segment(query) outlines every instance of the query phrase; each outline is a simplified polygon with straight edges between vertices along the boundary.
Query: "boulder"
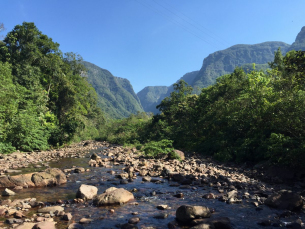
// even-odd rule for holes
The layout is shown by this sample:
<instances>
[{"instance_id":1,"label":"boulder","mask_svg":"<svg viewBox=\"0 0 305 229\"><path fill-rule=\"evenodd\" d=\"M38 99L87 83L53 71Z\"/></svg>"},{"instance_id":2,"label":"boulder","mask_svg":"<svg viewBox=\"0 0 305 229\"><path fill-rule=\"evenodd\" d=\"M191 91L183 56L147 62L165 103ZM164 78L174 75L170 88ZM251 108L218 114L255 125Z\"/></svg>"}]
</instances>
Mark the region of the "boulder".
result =
<instances>
[{"instance_id":1,"label":"boulder","mask_svg":"<svg viewBox=\"0 0 305 229\"><path fill-rule=\"evenodd\" d=\"M174 150L176 154L180 157L181 160L185 160L185 156L183 152L179 150Z\"/></svg>"},{"instance_id":2,"label":"boulder","mask_svg":"<svg viewBox=\"0 0 305 229\"><path fill-rule=\"evenodd\" d=\"M191 222L193 219L200 218L209 218L211 215L210 209L204 206L197 206L183 205L179 207L176 212L176 217L178 221L185 223Z\"/></svg>"},{"instance_id":3,"label":"boulder","mask_svg":"<svg viewBox=\"0 0 305 229\"><path fill-rule=\"evenodd\" d=\"M35 187L35 185L32 180L32 177L33 173L29 173L31 174L23 174L14 176L10 176L9 179L12 182L13 186L13 187L20 186L27 188L30 187Z\"/></svg>"},{"instance_id":4,"label":"boulder","mask_svg":"<svg viewBox=\"0 0 305 229\"><path fill-rule=\"evenodd\" d=\"M88 200L93 199L94 196L97 195L98 189L97 187L90 185L88 185L82 184L79 188L76 195L76 198L79 198Z\"/></svg>"},{"instance_id":5,"label":"boulder","mask_svg":"<svg viewBox=\"0 0 305 229\"><path fill-rule=\"evenodd\" d=\"M65 175L62 170L61 170L57 168L48 168L50 169L46 169L44 172L34 173L32 177L32 180L36 187L52 186L57 185L63 184L67 182L66 176Z\"/></svg>"},{"instance_id":6,"label":"boulder","mask_svg":"<svg viewBox=\"0 0 305 229\"><path fill-rule=\"evenodd\" d=\"M301 196L298 194L291 191L281 190L280 192L273 194L265 200L265 204L271 207L281 209L285 209L293 211L297 211L302 209L303 205L303 201Z\"/></svg>"},{"instance_id":7,"label":"boulder","mask_svg":"<svg viewBox=\"0 0 305 229\"><path fill-rule=\"evenodd\" d=\"M13 176L8 176L0 177L0 188L13 188L17 186L26 187L24 188L35 187L40 187L58 185L68 182L67 181L65 174L59 169L55 168L50 168L48 169L47 169L43 172L24 174Z\"/></svg>"},{"instance_id":8,"label":"boulder","mask_svg":"<svg viewBox=\"0 0 305 229\"><path fill-rule=\"evenodd\" d=\"M118 188L112 187L104 191L106 192L102 194L94 197L93 204L97 206L109 205L116 204L123 204L129 201L134 199L134 197L132 193L122 188Z\"/></svg>"}]
</instances>

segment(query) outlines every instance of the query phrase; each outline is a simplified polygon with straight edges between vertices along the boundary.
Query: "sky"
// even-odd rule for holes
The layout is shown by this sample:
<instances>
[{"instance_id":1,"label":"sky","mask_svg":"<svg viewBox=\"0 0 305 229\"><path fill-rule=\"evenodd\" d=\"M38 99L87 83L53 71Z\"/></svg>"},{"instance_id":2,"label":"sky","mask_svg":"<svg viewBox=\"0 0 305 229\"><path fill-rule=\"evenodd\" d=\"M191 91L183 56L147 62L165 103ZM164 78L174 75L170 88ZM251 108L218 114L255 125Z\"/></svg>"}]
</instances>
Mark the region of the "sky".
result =
<instances>
[{"instance_id":1,"label":"sky","mask_svg":"<svg viewBox=\"0 0 305 229\"><path fill-rule=\"evenodd\" d=\"M192 71L200 70L203 60L210 54L237 44L255 44L267 41L282 41L292 45L297 34L305 24L305 0L299 0L288 1L284 0L164 0L9 0L0 0L0 23L4 24L6 30L0 34L3 37L17 25L23 22L34 22L38 29L59 44L62 52L73 52L81 55L83 59L109 71L115 76L126 78L130 81L136 93L148 86L168 86L174 83L185 74Z\"/></svg>"}]
</instances>

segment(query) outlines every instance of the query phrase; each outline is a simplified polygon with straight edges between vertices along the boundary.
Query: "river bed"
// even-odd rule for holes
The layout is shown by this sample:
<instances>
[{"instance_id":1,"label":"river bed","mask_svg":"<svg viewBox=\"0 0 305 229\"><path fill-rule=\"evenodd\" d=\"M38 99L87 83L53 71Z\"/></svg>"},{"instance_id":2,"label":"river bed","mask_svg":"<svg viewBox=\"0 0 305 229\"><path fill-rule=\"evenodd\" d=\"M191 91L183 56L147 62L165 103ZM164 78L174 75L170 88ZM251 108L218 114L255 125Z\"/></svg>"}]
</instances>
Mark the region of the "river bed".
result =
<instances>
[{"instance_id":1,"label":"river bed","mask_svg":"<svg viewBox=\"0 0 305 229\"><path fill-rule=\"evenodd\" d=\"M254 228L275 228L273 227L263 227L257 224L257 223L267 219L273 220L283 213L283 210L272 209L267 206L263 205L258 210L249 199L243 199L241 203L235 204L227 204L216 199L205 199L201 197L207 193L217 193L217 190L207 185L197 186L172 186L176 183L159 177L161 183L157 184L150 182L142 182L142 177L137 177L134 181L127 184L120 184L120 180L109 173L112 170L118 173L122 171L123 165L112 166L112 168L98 167L89 167L88 162L91 154L96 152L99 156L104 157L101 152L102 147L92 151L83 158L63 158L56 162L50 162L49 167L53 168L68 169L73 166L86 168L91 170L89 172L68 174L68 183L59 186L42 188L32 188L20 190L16 190L17 195L9 198L13 199L16 198L20 199L30 197L45 202L50 205L54 204L58 200L63 200L65 203L65 212L70 212L73 216L73 221L77 222L84 217L89 218L93 220L91 224L85 224L84 227L89 229L116 228L125 223L135 215L131 214L137 211L140 222L136 225L140 228L168 228L167 224L175 219L175 214L178 207L182 205L203 205L215 210L211 217L228 217L231 221L232 228L241 229ZM92 205L92 201L76 204L72 201L75 197L77 191L81 184L93 185L98 187L98 194L102 193L109 187L120 187L130 190L136 189L138 191L134 192L135 200L124 205L120 206L116 206L96 207ZM288 218L290 219L281 218L280 221L283 225L288 222L298 219L305 220L304 212L300 212ZM57 219L57 228L67 228L68 222ZM161 210L157 210L156 205L168 205L171 209ZM154 218L155 216L167 214L169 216L163 219ZM177 193L184 193L184 198L178 198L173 196ZM109 212L110 209L114 209L114 213ZM185 226L180 228L190 228ZM29 172L30 168L25 170ZM8 197L2 197L3 200ZM35 171L40 170L36 168Z\"/></svg>"}]
</instances>

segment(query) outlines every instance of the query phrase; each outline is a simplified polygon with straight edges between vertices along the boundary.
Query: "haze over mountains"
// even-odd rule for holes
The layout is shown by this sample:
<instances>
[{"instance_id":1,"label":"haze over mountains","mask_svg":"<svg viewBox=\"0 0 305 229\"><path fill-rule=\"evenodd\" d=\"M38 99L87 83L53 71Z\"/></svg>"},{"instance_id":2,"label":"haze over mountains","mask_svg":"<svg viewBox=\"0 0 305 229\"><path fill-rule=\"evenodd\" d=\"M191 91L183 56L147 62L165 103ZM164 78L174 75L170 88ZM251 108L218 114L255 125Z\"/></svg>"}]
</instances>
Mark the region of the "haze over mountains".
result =
<instances>
[{"instance_id":1,"label":"haze over mountains","mask_svg":"<svg viewBox=\"0 0 305 229\"><path fill-rule=\"evenodd\" d=\"M226 49L215 52L207 56L203 61L202 67L199 70L187 73L178 80L182 79L194 88L196 93L199 93L201 89L214 83L219 76L233 72L238 65L247 71L252 68L252 64L256 63L256 69L264 69L268 68L268 63L274 60L274 52L280 47L283 54L291 50L305 50L305 25L297 36L295 42L291 45L279 41L259 43L261 44L247 45L243 44L235 45ZM88 71L88 79L98 93L99 101L99 105L108 116L114 118L121 118L129 116L130 114L143 111L157 113L156 106L173 91L173 85L169 86L147 86L136 94L128 80L123 78L115 77L108 71L88 62L83 62Z\"/></svg>"}]
</instances>

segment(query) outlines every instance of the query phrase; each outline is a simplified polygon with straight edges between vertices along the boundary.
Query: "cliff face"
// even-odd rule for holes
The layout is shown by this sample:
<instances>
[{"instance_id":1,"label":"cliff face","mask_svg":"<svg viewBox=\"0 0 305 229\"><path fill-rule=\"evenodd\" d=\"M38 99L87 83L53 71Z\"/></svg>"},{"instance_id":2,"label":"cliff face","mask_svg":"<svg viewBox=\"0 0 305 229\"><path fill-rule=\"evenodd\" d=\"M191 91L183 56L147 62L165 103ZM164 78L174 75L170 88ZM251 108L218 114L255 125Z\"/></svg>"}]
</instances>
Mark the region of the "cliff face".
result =
<instances>
[{"instance_id":1,"label":"cliff face","mask_svg":"<svg viewBox=\"0 0 305 229\"><path fill-rule=\"evenodd\" d=\"M265 64L274 60L274 52L280 47L283 53L291 46L283 42L264 42L264 43L252 45L236 45L224 50L218 51L209 55L209 56L204 59L203 64L201 68L194 81L192 86L200 88L206 87L214 83L217 77L226 74L233 72L236 67L251 63L261 64Z\"/></svg>"},{"instance_id":2,"label":"cliff face","mask_svg":"<svg viewBox=\"0 0 305 229\"><path fill-rule=\"evenodd\" d=\"M296 38L294 43L289 47L288 51L293 50L299 51L300 50L305 51L305 25L298 34Z\"/></svg>"}]
</instances>

